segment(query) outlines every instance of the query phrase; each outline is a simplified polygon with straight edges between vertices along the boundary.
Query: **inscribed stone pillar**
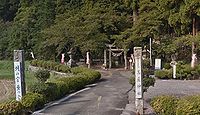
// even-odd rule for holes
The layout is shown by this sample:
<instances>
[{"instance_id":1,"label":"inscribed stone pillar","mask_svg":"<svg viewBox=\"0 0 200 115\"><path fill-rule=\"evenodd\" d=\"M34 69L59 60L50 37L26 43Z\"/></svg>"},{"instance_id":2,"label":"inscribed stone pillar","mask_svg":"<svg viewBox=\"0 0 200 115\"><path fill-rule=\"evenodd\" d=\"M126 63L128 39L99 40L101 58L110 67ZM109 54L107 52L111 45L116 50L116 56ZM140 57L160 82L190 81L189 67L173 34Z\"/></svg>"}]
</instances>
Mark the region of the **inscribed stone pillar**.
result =
<instances>
[{"instance_id":1,"label":"inscribed stone pillar","mask_svg":"<svg viewBox=\"0 0 200 115\"><path fill-rule=\"evenodd\" d=\"M25 69L24 64L24 51L22 50L14 50L14 68L15 82L16 96L16 100L19 101L21 100L22 96L24 96L26 92L25 80L25 76L24 69Z\"/></svg>"},{"instance_id":2,"label":"inscribed stone pillar","mask_svg":"<svg viewBox=\"0 0 200 115\"><path fill-rule=\"evenodd\" d=\"M139 113L141 115L143 114L144 103L143 102L143 90L142 75L142 48L140 47L134 47L134 51L135 63L135 98L136 96L135 104L137 113Z\"/></svg>"}]
</instances>

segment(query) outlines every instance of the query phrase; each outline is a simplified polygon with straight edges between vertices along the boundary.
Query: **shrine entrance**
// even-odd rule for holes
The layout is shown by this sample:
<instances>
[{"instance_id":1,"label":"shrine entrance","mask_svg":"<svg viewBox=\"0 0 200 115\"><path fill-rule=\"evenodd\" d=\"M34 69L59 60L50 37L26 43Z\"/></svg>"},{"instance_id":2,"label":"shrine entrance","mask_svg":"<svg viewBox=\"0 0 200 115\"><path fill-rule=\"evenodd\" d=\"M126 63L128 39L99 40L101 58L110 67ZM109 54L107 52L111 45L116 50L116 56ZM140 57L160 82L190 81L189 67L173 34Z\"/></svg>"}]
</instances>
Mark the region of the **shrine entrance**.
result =
<instances>
[{"instance_id":1,"label":"shrine entrance","mask_svg":"<svg viewBox=\"0 0 200 115\"><path fill-rule=\"evenodd\" d=\"M111 44L106 44L107 49L104 50L104 64L103 64L104 66L109 68L109 69L113 68L117 68L124 67L124 69L125 69L129 68L127 66L128 62L127 64L127 51L126 51L123 49L117 48L115 45ZM108 53L108 62L107 59L107 51Z\"/></svg>"}]
</instances>

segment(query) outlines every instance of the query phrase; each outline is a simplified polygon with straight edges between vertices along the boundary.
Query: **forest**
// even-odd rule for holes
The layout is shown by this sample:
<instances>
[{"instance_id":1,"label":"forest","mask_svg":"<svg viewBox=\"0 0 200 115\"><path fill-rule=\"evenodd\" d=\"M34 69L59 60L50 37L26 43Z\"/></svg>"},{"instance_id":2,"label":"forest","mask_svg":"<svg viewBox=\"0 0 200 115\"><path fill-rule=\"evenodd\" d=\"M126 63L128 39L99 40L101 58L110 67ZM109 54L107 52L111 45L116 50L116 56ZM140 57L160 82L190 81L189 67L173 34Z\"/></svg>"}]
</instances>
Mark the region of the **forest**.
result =
<instances>
[{"instance_id":1,"label":"forest","mask_svg":"<svg viewBox=\"0 0 200 115\"><path fill-rule=\"evenodd\" d=\"M36 59L55 60L59 60L62 53L66 53L72 49L77 58L83 58L87 51L91 52L93 58L103 58L103 51L106 47L105 44L115 44L116 46L125 50L131 49L138 46L149 49L149 39L153 38L152 49L154 58L160 58L166 62L171 61L171 56L175 55L177 59L190 63L192 54L196 53L198 58L200 55L200 37L199 33L200 25L200 0L0 0L0 59L13 59L13 50L19 49L23 49L25 52L26 59L31 59L30 52L34 52Z\"/></svg>"}]
</instances>

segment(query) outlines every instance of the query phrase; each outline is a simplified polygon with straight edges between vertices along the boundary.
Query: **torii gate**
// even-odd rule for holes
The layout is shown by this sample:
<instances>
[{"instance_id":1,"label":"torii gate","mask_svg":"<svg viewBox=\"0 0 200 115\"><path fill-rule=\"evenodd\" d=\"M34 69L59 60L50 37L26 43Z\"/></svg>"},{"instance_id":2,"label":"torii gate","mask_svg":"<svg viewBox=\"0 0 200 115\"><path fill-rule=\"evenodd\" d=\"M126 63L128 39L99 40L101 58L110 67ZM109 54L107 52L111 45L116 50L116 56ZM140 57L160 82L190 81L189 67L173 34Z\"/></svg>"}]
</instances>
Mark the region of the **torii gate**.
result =
<instances>
[{"instance_id":1,"label":"torii gate","mask_svg":"<svg viewBox=\"0 0 200 115\"><path fill-rule=\"evenodd\" d=\"M111 48L116 46L111 44L107 44L105 45L110 48L108 49L109 53L109 69L111 69L112 65L111 59L112 57L112 51L119 51L124 52L124 60L125 66L124 68L126 71L127 67L127 51L126 51L123 49L113 48L115 49ZM104 53L104 65L107 65L107 51L105 48Z\"/></svg>"}]
</instances>

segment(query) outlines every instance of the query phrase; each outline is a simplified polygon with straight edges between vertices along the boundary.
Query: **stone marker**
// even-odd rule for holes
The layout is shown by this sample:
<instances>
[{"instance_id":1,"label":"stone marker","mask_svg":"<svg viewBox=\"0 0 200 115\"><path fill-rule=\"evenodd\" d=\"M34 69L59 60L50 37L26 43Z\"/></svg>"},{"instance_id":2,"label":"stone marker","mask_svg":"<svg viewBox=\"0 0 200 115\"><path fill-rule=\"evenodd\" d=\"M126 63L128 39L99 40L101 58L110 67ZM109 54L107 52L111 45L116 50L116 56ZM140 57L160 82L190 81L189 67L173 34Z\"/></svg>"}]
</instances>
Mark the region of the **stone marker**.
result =
<instances>
[{"instance_id":1,"label":"stone marker","mask_svg":"<svg viewBox=\"0 0 200 115\"><path fill-rule=\"evenodd\" d=\"M89 52L87 52L86 55L86 63L88 66L89 69L90 67L90 59Z\"/></svg>"},{"instance_id":2,"label":"stone marker","mask_svg":"<svg viewBox=\"0 0 200 115\"><path fill-rule=\"evenodd\" d=\"M138 113L142 115L143 113L144 104L143 101L143 91L142 76L142 48L140 47L134 47L134 51L135 63L135 94L136 98L135 102L137 114Z\"/></svg>"},{"instance_id":3,"label":"stone marker","mask_svg":"<svg viewBox=\"0 0 200 115\"><path fill-rule=\"evenodd\" d=\"M19 101L21 100L22 96L26 95L25 94L25 88L26 90L25 81L24 66L24 51L22 50L14 50L14 70L15 82L16 100Z\"/></svg>"},{"instance_id":4,"label":"stone marker","mask_svg":"<svg viewBox=\"0 0 200 115\"><path fill-rule=\"evenodd\" d=\"M172 66L173 70L173 77L175 80L176 76L176 66L177 62L175 61L171 61L170 65Z\"/></svg>"}]
</instances>

